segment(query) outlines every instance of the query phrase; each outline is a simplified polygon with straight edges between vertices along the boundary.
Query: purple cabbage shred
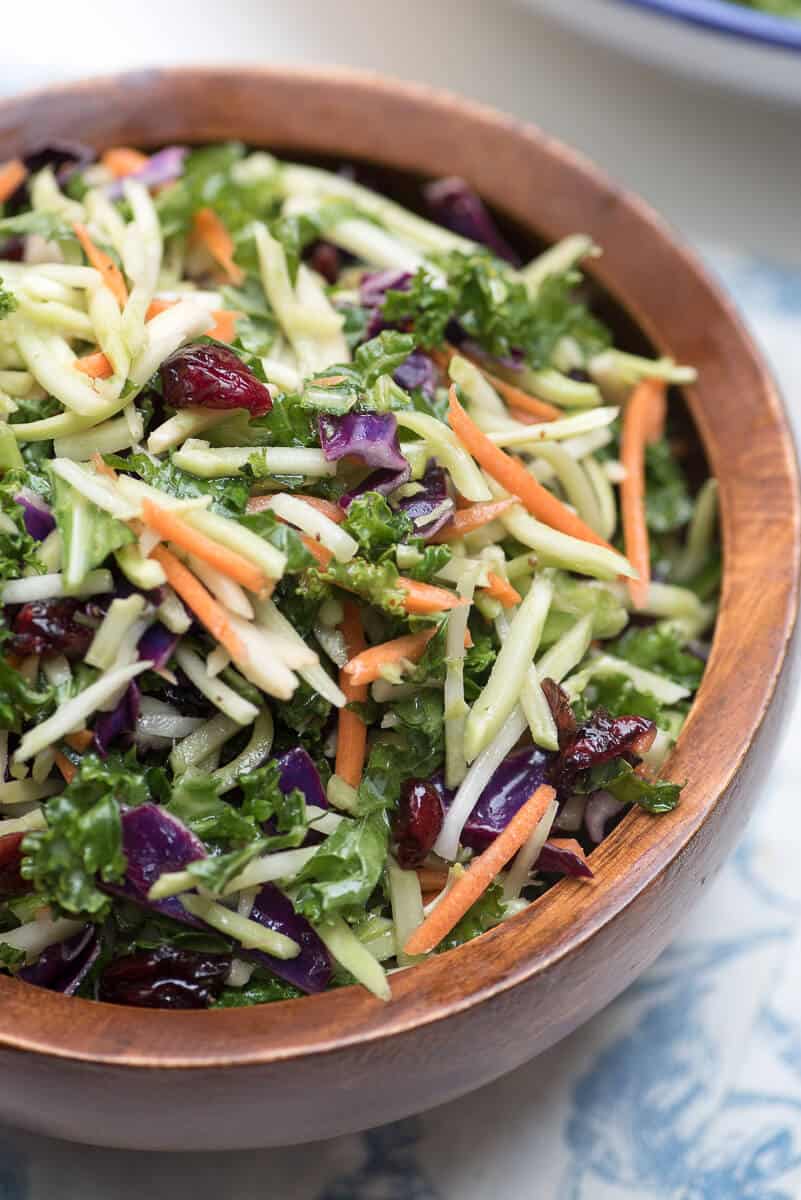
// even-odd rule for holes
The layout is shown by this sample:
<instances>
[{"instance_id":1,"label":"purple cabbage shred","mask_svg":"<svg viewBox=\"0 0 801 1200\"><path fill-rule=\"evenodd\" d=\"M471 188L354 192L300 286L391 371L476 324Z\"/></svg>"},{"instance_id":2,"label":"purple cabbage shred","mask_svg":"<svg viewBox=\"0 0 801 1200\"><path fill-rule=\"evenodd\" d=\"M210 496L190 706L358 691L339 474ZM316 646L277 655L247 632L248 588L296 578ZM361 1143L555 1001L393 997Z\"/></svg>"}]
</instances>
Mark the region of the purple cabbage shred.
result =
<instances>
[{"instance_id":1,"label":"purple cabbage shred","mask_svg":"<svg viewBox=\"0 0 801 1200\"><path fill-rule=\"evenodd\" d=\"M431 182L424 189L424 195L430 213L437 222L456 233L486 246L499 257L515 265L520 265L520 258L500 232L492 216L477 193L473 191L463 179L456 177L449 177Z\"/></svg>"},{"instance_id":2,"label":"purple cabbage shred","mask_svg":"<svg viewBox=\"0 0 801 1200\"><path fill-rule=\"evenodd\" d=\"M128 175L125 179L138 181L148 188L170 183L179 178L183 170L183 164L188 151L187 146L169 146L152 155L140 169ZM124 194L124 179L119 179L106 186L106 193L110 199L115 200L122 198Z\"/></svg>"},{"instance_id":3,"label":"purple cabbage shred","mask_svg":"<svg viewBox=\"0 0 801 1200\"><path fill-rule=\"evenodd\" d=\"M55 529L56 523L51 511L46 502L34 493L26 489L18 493L14 498L16 503L23 508L23 520L27 533L36 540L42 542Z\"/></svg>"},{"instance_id":4,"label":"purple cabbage shred","mask_svg":"<svg viewBox=\"0 0 801 1200\"><path fill-rule=\"evenodd\" d=\"M132 738L139 715L141 694L135 680L130 682L125 692L113 710L101 713L95 721L94 732L94 747L100 756L105 758L112 743L123 736Z\"/></svg>"},{"instance_id":5,"label":"purple cabbage shred","mask_svg":"<svg viewBox=\"0 0 801 1200\"><path fill-rule=\"evenodd\" d=\"M17 971L17 977L30 984L67 995L74 995L101 952L97 925L89 923L65 941L48 946L34 963Z\"/></svg>"}]
</instances>

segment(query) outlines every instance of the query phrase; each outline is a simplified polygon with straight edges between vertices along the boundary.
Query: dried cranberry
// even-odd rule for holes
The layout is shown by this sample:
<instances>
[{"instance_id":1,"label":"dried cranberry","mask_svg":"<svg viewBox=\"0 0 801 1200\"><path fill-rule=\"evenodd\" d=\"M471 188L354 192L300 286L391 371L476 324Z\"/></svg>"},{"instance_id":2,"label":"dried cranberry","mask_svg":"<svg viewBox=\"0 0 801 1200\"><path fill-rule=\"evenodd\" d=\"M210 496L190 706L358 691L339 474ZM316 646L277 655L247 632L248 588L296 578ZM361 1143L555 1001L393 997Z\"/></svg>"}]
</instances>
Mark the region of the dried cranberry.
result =
<instances>
[{"instance_id":1,"label":"dried cranberry","mask_svg":"<svg viewBox=\"0 0 801 1200\"><path fill-rule=\"evenodd\" d=\"M20 871L22 857L21 844L25 835L24 833L17 833L0 836L0 897L10 897L23 894L30 889L30 884L22 878Z\"/></svg>"},{"instance_id":2,"label":"dried cranberry","mask_svg":"<svg viewBox=\"0 0 801 1200\"><path fill-rule=\"evenodd\" d=\"M24 257L25 245L24 238L13 236L4 240L0 245L0 259L7 261L23 261Z\"/></svg>"},{"instance_id":3,"label":"dried cranberry","mask_svg":"<svg viewBox=\"0 0 801 1200\"><path fill-rule=\"evenodd\" d=\"M421 865L432 848L441 830L443 821L443 807L439 792L431 782L411 778L403 784L398 808L393 823L393 835L397 860L403 869L412 869Z\"/></svg>"},{"instance_id":4,"label":"dried cranberry","mask_svg":"<svg viewBox=\"0 0 801 1200\"><path fill-rule=\"evenodd\" d=\"M558 742L560 749L564 749L575 735L577 728L577 724L572 709L569 698L563 689L552 679L546 678L542 680L541 687L550 708L557 730Z\"/></svg>"},{"instance_id":5,"label":"dried cranberry","mask_svg":"<svg viewBox=\"0 0 801 1200\"><path fill-rule=\"evenodd\" d=\"M194 345L180 349L166 359L160 370L164 401L175 408L200 407L218 410L247 409L252 416L260 416L270 411L272 404L270 393L233 351L219 345Z\"/></svg>"},{"instance_id":6,"label":"dried cranberry","mask_svg":"<svg viewBox=\"0 0 801 1200\"><path fill-rule=\"evenodd\" d=\"M209 954L166 947L162 947L125 956L109 964L100 975L98 999L111 1003L150 1008L193 1009L205 1008L220 995L231 965L231 957L223 954Z\"/></svg>"},{"instance_id":7,"label":"dried cranberry","mask_svg":"<svg viewBox=\"0 0 801 1200\"><path fill-rule=\"evenodd\" d=\"M80 601L70 599L33 601L25 604L18 612L13 622L13 635L9 648L12 653L23 657L33 654L61 653L70 658L81 658L86 653L93 638L94 629L76 620L76 614L84 609Z\"/></svg>"},{"instance_id":8,"label":"dried cranberry","mask_svg":"<svg viewBox=\"0 0 801 1200\"><path fill-rule=\"evenodd\" d=\"M317 272L330 284L335 284L339 275L341 262L339 250L331 243L324 241L318 241L313 245L308 256L309 265Z\"/></svg>"},{"instance_id":9,"label":"dried cranberry","mask_svg":"<svg viewBox=\"0 0 801 1200\"><path fill-rule=\"evenodd\" d=\"M577 775L583 771L621 757L634 765L653 742L656 732L653 722L638 716L620 716L613 719L604 709L597 709L589 720L579 727L566 744L560 748L560 756L555 769L555 783L561 795L565 795L570 789Z\"/></svg>"},{"instance_id":10,"label":"dried cranberry","mask_svg":"<svg viewBox=\"0 0 801 1200\"><path fill-rule=\"evenodd\" d=\"M643 743L648 739L653 742L655 727L651 721L638 716L621 716L613 719L604 710L597 710L591 719L577 731L565 754L566 761L578 771L607 762L628 752L635 754L646 747Z\"/></svg>"}]
</instances>

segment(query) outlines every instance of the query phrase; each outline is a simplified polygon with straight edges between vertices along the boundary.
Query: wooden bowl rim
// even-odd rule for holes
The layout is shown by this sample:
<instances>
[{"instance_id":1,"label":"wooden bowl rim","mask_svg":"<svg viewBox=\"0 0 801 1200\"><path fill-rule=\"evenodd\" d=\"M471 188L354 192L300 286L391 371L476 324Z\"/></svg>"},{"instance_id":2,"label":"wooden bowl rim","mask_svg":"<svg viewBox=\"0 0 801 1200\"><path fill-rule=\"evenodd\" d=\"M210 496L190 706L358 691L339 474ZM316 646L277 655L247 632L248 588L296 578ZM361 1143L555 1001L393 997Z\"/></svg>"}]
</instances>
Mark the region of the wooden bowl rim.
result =
<instances>
[{"instance_id":1,"label":"wooden bowl rim","mask_svg":"<svg viewBox=\"0 0 801 1200\"><path fill-rule=\"evenodd\" d=\"M325 91L332 101L358 97L366 114L376 99L436 121L457 120L467 137L483 133L517 141L521 155L527 151L556 166L572 185L615 204L641 246L668 256L675 278L703 293L713 316L726 328L736 367L755 377L757 390L742 397L743 413L758 412L779 453L771 471L788 503L787 555L779 589L779 621L759 679L746 681L755 703L730 729L730 754L717 765L712 787L692 778L681 806L668 816L657 818L632 811L592 855L597 881L593 888L567 879L556 884L531 908L465 946L393 976L393 1002L385 1006L356 986L283 1003L241 1009L186 1013L118 1007L48 992L9 978L0 978L0 1047L78 1061L142 1068L201 1068L275 1063L386 1039L444 1019L495 997L573 954L647 889L668 886L671 863L692 849L693 840L731 784L764 719L785 662L798 611L801 552L801 504L793 438L776 387L735 310L691 251L677 241L663 220L641 199L615 187L593 163L536 128L444 91L345 68L193 66L128 72L37 90L0 102L0 138L20 146L19 130L32 106L117 94L124 113L128 90L151 82L177 94L182 88L228 86L289 90L302 86ZM727 637L744 623L736 602L741 592L742 549L733 516L743 479L720 470L734 431L712 434L702 404L704 381L684 391L698 432L720 484L724 577L721 610L706 675L666 774L679 779L686 749L703 713L720 701L719 677ZM631 294L616 287L614 255L589 270L664 354L670 350L666 331L654 327L647 294ZM772 542L753 547L748 570L776 569ZM614 874L615 851L623 845L637 850L638 871ZM538 945L537 930L546 913L550 922L548 938ZM375 159L395 168L408 166L389 155ZM349 147L331 144L326 152L348 156ZM531 218L529 228L554 236ZM310 153L322 150L316 137L310 139ZM463 974L472 980L466 989L459 984ZM655 840L654 822L665 835ZM490 194L496 208L505 205Z\"/></svg>"}]
</instances>

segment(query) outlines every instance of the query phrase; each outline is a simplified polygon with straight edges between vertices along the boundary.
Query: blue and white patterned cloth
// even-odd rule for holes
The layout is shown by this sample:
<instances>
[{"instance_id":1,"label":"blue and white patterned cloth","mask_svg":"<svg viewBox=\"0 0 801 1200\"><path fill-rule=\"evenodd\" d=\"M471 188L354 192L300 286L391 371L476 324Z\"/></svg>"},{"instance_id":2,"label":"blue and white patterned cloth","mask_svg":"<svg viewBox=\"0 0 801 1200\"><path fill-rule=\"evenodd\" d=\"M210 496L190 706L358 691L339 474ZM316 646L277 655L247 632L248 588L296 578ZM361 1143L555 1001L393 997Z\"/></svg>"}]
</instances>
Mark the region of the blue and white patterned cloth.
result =
<instances>
[{"instance_id":1,"label":"blue and white patterned cloth","mask_svg":"<svg viewBox=\"0 0 801 1200\"><path fill-rule=\"evenodd\" d=\"M595 1019L542 1057L469 1097L398 1124L308 1147L190 1157L106 1151L79 1147L9 1130L0 1132L0 1200L224 1200L264 1200L575 1200L796 1200L801 1194L801 839L796 812L799 774L787 736L760 796L758 812L743 843L667 951L643 977ZM777 373L797 428L801 430L801 375L795 371L801 327L801 277L708 245L702 251L738 303ZM801 703L788 724L801 720Z\"/></svg>"}]
</instances>

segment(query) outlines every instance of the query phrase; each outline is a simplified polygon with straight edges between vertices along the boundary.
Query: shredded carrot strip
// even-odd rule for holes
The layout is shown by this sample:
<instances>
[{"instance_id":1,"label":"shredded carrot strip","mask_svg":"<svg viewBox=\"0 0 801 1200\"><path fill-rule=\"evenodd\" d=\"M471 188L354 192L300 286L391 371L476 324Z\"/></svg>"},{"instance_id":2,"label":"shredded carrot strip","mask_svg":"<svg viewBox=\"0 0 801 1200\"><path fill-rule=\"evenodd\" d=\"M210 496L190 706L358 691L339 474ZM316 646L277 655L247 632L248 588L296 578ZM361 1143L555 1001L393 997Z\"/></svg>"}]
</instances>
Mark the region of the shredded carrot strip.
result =
<instances>
[{"instance_id":1,"label":"shredded carrot strip","mask_svg":"<svg viewBox=\"0 0 801 1200\"><path fill-rule=\"evenodd\" d=\"M202 208L196 212L194 219L194 233L221 267L230 281L239 286L245 278L245 271L233 261L234 246L232 238L219 216L210 208Z\"/></svg>"},{"instance_id":2,"label":"shredded carrot strip","mask_svg":"<svg viewBox=\"0 0 801 1200\"><path fill-rule=\"evenodd\" d=\"M418 662L422 657L428 643L435 634L437 630L433 628L400 637L396 639L370 647L349 660L341 671L355 685L367 685L383 677L381 671L383 667L405 661Z\"/></svg>"},{"instance_id":3,"label":"shredded carrot strip","mask_svg":"<svg viewBox=\"0 0 801 1200\"><path fill-rule=\"evenodd\" d=\"M213 637L223 645L234 660L243 659L245 655L244 647L240 639L231 627L223 608L175 555L162 545L156 545L149 554L162 566L168 581L175 591L209 631Z\"/></svg>"},{"instance_id":4,"label":"shredded carrot strip","mask_svg":"<svg viewBox=\"0 0 801 1200\"><path fill-rule=\"evenodd\" d=\"M79 371L94 379L105 379L113 375L113 367L105 354L101 350L77 359L73 365Z\"/></svg>"},{"instance_id":5,"label":"shredded carrot strip","mask_svg":"<svg viewBox=\"0 0 801 1200\"><path fill-rule=\"evenodd\" d=\"M174 306L179 302L175 299L163 299L155 298L149 302L144 319L148 321L152 319L156 316Z\"/></svg>"},{"instance_id":6,"label":"shredded carrot strip","mask_svg":"<svg viewBox=\"0 0 801 1200\"><path fill-rule=\"evenodd\" d=\"M667 386L662 380L648 380L651 385L651 400L646 428L646 441L650 446L664 437L667 414Z\"/></svg>"},{"instance_id":7,"label":"shredded carrot strip","mask_svg":"<svg viewBox=\"0 0 801 1200\"><path fill-rule=\"evenodd\" d=\"M338 525L345 520L345 512L337 505L327 500L301 493L294 493L295 498L302 500L317 511ZM247 513L260 512L271 507L271 495L251 497L247 503Z\"/></svg>"},{"instance_id":8,"label":"shredded carrot strip","mask_svg":"<svg viewBox=\"0 0 801 1200\"><path fill-rule=\"evenodd\" d=\"M555 794L554 789L544 784L539 786L485 851L472 860L466 871L453 885L436 907L407 940L404 950L409 955L429 953L448 934L490 885L502 869L526 841L542 819Z\"/></svg>"},{"instance_id":9,"label":"shredded carrot strip","mask_svg":"<svg viewBox=\"0 0 801 1200\"><path fill-rule=\"evenodd\" d=\"M528 425L534 425L541 424L542 421L530 413L520 409L510 406L509 409L509 415L521 424Z\"/></svg>"},{"instance_id":10,"label":"shredded carrot strip","mask_svg":"<svg viewBox=\"0 0 801 1200\"><path fill-rule=\"evenodd\" d=\"M76 767L61 751L55 751L55 762L65 781L69 784L76 774Z\"/></svg>"},{"instance_id":11,"label":"shredded carrot strip","mask_svg":"<svg viewBox=\"0 0 801 1200\"><path fill-rule=\"evenodd\" d=\"M321 567L326 568L333 557L333 552L309 535L301 534L301 540L306 548L313 556Z\"/></svg>"},{"instance_id":12,"label":"shredded carrot strip","mask_svg":"<svg viewBox=\"0 0 801 1200\"><path fill-rule=\"evenodd\" d=\"M352 787L357 788L361 781L366 752L367 727L362 719L355 713L344 707L339 710L337 745L335 768L336 774ZM364 651L366 647L358 606L352 601L346 601L344 608L344 616L341 628L349 658L353 659ZM365 702L368 697L367 684L355 684L342 668L339 673L339 684L349 702Z\"/></svg>"},{"instance_id":13,"label":"shredded carrot strip","mask_svg":"<svg viewBox=\"0 0 801 1200\"><path fill-rule=\"evenodd\" d=\"M234 341L236 321L244 314L236 310L217 309L210 312L215 322L214 326L207 331L207 336L222 342L230 342ZM146 312L146 320L150 320L179 302L178 300L157 298L151 301Z\"/></svg>"},{"instance_id":14,"label":"shredded carrot strip","mask_svg":"<svg viewBox=\"0 0 801 1200\"><path fill-rule=\"evenodd\" d=\"M448 590L401 576L398 580L398 586L405 592L405 609L407 613L418 615L426 615L463 606L467 602Z\"/></svg>"},{"instance_id":15,"label":"shredded carrot strip","mask_svg":"<svg viewBox=\"0 0 801 1200\"><path fill-rule=\"evenodd\" d=\"M653 407L659 403L659 394L665 385L655 380L643 380L634 390L623 413L621 444L621 462L626 472L620 487L621 512L626 556L639 575L639 579L627 581L634 608L643 608L647 602L650 580L650 550L645 507L645 452L649 431L653 425Z\"/></svg>"},{"instance_id":16,"label":"shredded carrot strip","mask_svg":"<svg viewBox=\"0 0 801 1200\"><path fill-rule=\"evenodd\" d=\"M144 498L140 507L143 521L163 537L195 555L238 583L254 592L259 592L266 586L266 577L261 570L237 552L231 550L192 527L173 513Z\"/></svg>"},{"instance_id":17,"label":"shredded carrot strip","mask_svg":"<svg viewBox=\"0 0 801 1200\"><path fill-rule=\"evenodd\" d=\"M82 729L66 736L64 740L70 747L80 753L86 751L92 743L94 739L93 731L88 729Z\"/></svg>"},{"instance_id":18,"label":"shredded carrot strip","mask_svg":"<svg viewBox=\"0 0 801 1200\"><path fill-rule=\"evenodd\" d=\"M558 419L562 414L559 410L550 404L529 394L500 378L480 368L483 372L488 381L503 398L509 406L527 413L541 421L548 421Z\"/></svg>"},{"instance_id":19,"label":"shredded carrot strip","mask_svg":"<svg viewBox=\"0 0 801 1200\"><path fill-rule=\"evenodd\" d=\"M148 157L137 150L127 147L112 147L104 152L100 160L101 164L116 178L122 178L138 171L148 163Z\"/></svg>"},{"instance_id":20,"label":"shredded carrot strip","mask_svg":"<svg viewBox=\"0 0 801 1200\"><path fill-rule=\"evenodd\" d=\"M26 179L29 172L20 158L13 158L0 164L0 204L8 199Z\"/></svg>"},{"instance_id":21,"label":"shredded carrot strip","mask_svg":"<svg viewBox=\"0 0 801 1200\"><path fill-rule=\"evenodd\" d=\"M515 588L505 579L494 572L487 572L488 586L481 590L484 594L499 601L503 607L511 607L520 603L522 598Z\"/></svg>"},{"instance_id":22,"label":"shredded carrot strip","mask_svg":"<svg viewBox=\"0 0 801 1200\"><path fill-rule=\"evenodd\" d=\"M448 876L448 870L445 868L440 869L428 867L421 867L416 871L421 888L423 892L430 892L437 893L444 887L447 882Z\"/></svg>"},{"instance_id":23,"label":"shredded carrot strip","mask_svg":"<svg viewBox=\"0 0 801 1200\"><path fill-rule=\"evenodd\" d=\"M99 271L106 285L113 294L122 308L126 304L128 297L127 288L122 274L113 259L104 251L97 247L90 237L86 227L78 222L74 222L72 227L81 246L90 264Z\"/></svg>"},{"instance_id":24,"label":"shredded carrot strip","mask_svg":"<svg viewBox=\"0 0 801 1200\"><path fill-rule=\"evenodd\" d=\"M346 377L342 375L333 375L325 377L316 378L309 381L312 386L317 387L332 387L344 382Z\"/></svg>"},{"instance_id":25,"label":"shredded carrot strip","mask_svg":"<svg viewBox=\"0 0 801 1200\"><path fill-rule=\"evenodd\" d=\"M430 543L445 543L460 539L496 519L518 502L514 499L509 498L496 501L476 503L463 508L455 513L451 522L432 537L428 539Z\"/></svg>"},{"instance_id":26,"label":"shredded carrot strip","mask_svg":"<svg viewBox=\"0 0 801 1200\"><path fill-rule=\"evenodd\" d=\"M101 455L96 451L92 456L91 460L98 474L104 475L113 480L118 478L116 470L105 463Z\"/></svg>"},{"instance_id":27,"label":"shredded carrot strip","mask_svg":"<svg viewBox=\"0 0 801 1200\"><path fill-rule=\"evenodd\" d=\"M417 662L422 658L428 643L437 631L436 627L413 634L405 635L393 640L370 647L349 660L342 669L355 685L365 685L382 678L382 668L389 665L400 663L404 661ZM465 634L465 647L473 646L472 639L468 630Z\"/></svg>"},{"instance_id":28,"label":"shredded carrot strip","mask_svg":"<svg viewBox=\"0 0 801 1200\"><path fill-rule=\"evenodd\" d=\"M236 335L236 322L243 314L237 310L230 310L220 309L211 311L215 321L214 325L208 332L208 336L218 341L228 343L232 342Z\"/></svg>"},{"instance_id":29,"label":"shredded carrot strip","mask_svg":"<svg viewBox=\"0 0 801 1200\"><path fill-rule=\"evenodd\" d=\"M477 357L463 350L459 350L446 343L445 349L429 352L430 356L442 370L446 370L452 358L457 354L473 363L481 372L484 377L503 398L507 404L534 416L540 421L549 421L559 418L562 414L556 407L531 395L491 373Z\"/></svg>"},{"instance_id":30,"label":"shredded carrot strip","mask_svg":"<svg viewBox=\"0 0 801 1200\"><path fill-rule=\"evenodd\" d=\"M567 535L611 549L607 542L571 511L533 477L517 459L513 458L489 440L468 415L457 399L455 387L451 386L448 422L463 445L482 467L502 486L515 495L534 517Z\"/></svg>"},{"instance_id":31,"label":"shredded carrot strip","mask_svg":"<svg viewBox=\"0 0 801 1200\"><path fill-rule=\"evenodd\" d=\"M301 493L295 493L296 498L301 500L336 524L342 523L345 519L345 512L340 506L327 500Z\"/></svg>"}]
</instances>

